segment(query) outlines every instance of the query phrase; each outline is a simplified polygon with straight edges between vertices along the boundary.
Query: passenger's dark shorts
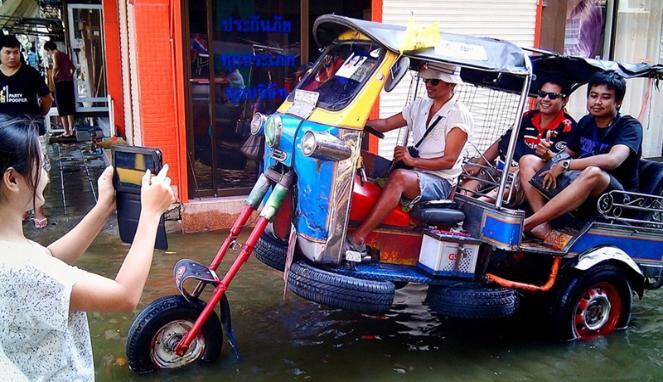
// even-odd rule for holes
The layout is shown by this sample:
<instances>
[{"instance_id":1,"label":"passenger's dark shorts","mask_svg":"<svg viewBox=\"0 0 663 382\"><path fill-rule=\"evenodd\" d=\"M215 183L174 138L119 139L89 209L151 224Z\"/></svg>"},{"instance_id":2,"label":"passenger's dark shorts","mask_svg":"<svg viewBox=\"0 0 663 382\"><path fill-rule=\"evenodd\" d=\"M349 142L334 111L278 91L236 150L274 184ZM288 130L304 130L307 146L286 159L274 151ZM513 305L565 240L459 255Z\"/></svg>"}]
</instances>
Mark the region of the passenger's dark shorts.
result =
<instances>
[{"instance_id":1,"label":"passenger's dark shorts","mask_svg":"<svg viewBox=\"0 0 663 382\"><path fill-rule=\"evenodd\" d=\"M59 116L63 116L72 115L75 113L74 86L74 81L62 81L55 83L55 96L56 104Z\"/></svg>"}]
</instances>

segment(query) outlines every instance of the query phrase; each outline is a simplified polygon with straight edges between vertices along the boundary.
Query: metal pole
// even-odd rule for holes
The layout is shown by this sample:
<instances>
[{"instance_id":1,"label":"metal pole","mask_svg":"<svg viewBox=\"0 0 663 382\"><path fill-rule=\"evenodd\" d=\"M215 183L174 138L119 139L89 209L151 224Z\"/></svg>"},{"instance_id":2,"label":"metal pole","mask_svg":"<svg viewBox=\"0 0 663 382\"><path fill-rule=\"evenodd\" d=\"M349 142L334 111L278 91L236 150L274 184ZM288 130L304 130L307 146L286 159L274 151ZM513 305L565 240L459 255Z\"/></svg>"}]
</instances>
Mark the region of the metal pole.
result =
<instances>
[{"instance_id":1,"label":"metal pole","mask_svg":"<svg viewBox=\"0 0 663 382\"><path fill-rule=\"evenodd\" d=\"M513 126L508 148L505 158L505 167L502 172L495 205L498 209L502 207L503 201L503 196L515 150L515 147L518 136L521 123L524 106L527 100L532 78L532 69L529 57L530 56L524 55L525 62L525 66L527 69L527 75L524 80L523 88L521 93L521 97L518 108L518 115Z\"/></svg>"}]
</instances>

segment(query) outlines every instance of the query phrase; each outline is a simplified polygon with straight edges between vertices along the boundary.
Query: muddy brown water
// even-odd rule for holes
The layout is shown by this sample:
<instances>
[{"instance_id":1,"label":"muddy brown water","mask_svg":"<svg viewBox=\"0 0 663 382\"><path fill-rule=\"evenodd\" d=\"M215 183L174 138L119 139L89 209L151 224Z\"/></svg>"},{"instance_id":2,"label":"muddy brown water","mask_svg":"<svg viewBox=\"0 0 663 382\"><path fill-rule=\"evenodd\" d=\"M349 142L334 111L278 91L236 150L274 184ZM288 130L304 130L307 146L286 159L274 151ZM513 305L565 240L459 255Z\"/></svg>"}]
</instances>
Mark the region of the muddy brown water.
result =
<instances>
[{"instance_id":1,"label":"muddy brown water","mask_svg":"<svg viewBox=\"0 0 663 382\"><path fill-rule=\"evenodd\" d=\"M304 300L289 292L284 297L282 274L252 258L240 271L230 288L228 295L242 359L237 362L225 343L220 359L211 365L191 367L177 372L163 372L146 376L136 376L126 367L125 348L127 332L137 311L124 314L89 313L97 381L202 381L213 380L260 381L305 380L326 381L401 380L434 381L624 380L663 381L663 293L659 291L647 292L644 300L635 302L632 326L607 338L582 343L557 343L542 335L541 321L529 317L503 322L459 322L437 317L423 303L425 287L410 285L397 292L392 310L386 316L376 317L330 309ZM205 264L211 260L224 236L223 231L193 235L169 234L170 251L156 253L148 282L139 309L159 297L177 293L172 278L172 267L179 258L190 258ZM114 278L129 247L118 242L115 226L112 221L77 264L81 268ZM46 243L75 222L65 220L43 232L33 233L38 241ZM222 264L226 270L233 255Z\"/></svg>"}]
</instances>

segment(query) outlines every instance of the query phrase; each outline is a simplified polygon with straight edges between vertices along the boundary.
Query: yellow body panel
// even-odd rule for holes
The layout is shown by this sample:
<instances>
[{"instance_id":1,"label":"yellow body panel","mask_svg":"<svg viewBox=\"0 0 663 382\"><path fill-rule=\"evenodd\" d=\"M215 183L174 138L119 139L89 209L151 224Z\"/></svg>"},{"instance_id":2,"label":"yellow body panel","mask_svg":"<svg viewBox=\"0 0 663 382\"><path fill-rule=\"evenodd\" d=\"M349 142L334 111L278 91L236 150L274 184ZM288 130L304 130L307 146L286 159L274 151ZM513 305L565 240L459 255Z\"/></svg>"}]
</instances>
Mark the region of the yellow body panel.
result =
<instances>
[{"instance_id":1,"label":"yellow body panel","mask_svg":"<svg viewBox=\"0 0 663 382\"><path fill-rule=\"evenodd\" d=\"M382 62L353 100L343 109L338 111L330 111L319 107L314 109L308 120L327 125L345 128L358 129L363 129L373 106L388 77L390 69L397 59L399 55L390 51L386 51L385 56ZM286 101L279 107L278 112L285 113L291 106L293 102Z\"/></svg>"}]
</instances>

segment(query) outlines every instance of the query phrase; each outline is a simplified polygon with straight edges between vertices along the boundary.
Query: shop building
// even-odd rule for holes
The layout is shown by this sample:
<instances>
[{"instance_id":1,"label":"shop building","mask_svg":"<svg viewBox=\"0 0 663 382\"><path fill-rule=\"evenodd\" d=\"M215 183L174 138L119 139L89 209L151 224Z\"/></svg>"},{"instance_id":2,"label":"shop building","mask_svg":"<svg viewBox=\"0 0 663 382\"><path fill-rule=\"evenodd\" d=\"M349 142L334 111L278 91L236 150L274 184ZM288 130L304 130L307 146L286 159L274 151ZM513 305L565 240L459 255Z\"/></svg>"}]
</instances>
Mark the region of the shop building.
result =
<instances>
[{"instance_id":1,"label":"shop building","mask_svg":"<svg viewBox=\"0 0 663 382\"><path fill-rule=\"evenodd\" d=\"M443 31L489 36L510 40L522 46L564 50L567 18L567 10L556 2L540 0L434 0L419 1L389 0L338 0L332 1L286 0L103 0L105 48L108 88L115 124L132 144L160 147L171 170L171 176L182 205L182 225L185 232L226 228L231 225L259 172L258 153L248 143L248 122L255 111L272 112L294 85L295 73L301 64L314 61L319 53L310 30L316 17L326 12L390 23L406 24L411 17L423 25L438 21ZM629 46L628 39L647 39L646 47L637 50L648 63L659 62L661 53L661 16L660 3L654 0L618 1L586 0L600 8L603 45L599 56L626 61L642 61ZM403 83L391 93L382 95L374 110L374 116L388 116L400 111L407 100L407 84ZM390 157L397 134L391 134L381 142L370 140L368 148ZM647 83L638 88L631 86L633 105L640 105ZM644 151L651 156L660 156L662 138L658 137L656 143ZM644 27L634 14L646 14L650 24ZM651 107L661 102L660 97L652 95L648 100ZM644 124L662 118L650 112ZM629 7L637 2L638 12ZM624 109L630 114L640 115L630 109Z\"/></svg>"}]
</instances>

